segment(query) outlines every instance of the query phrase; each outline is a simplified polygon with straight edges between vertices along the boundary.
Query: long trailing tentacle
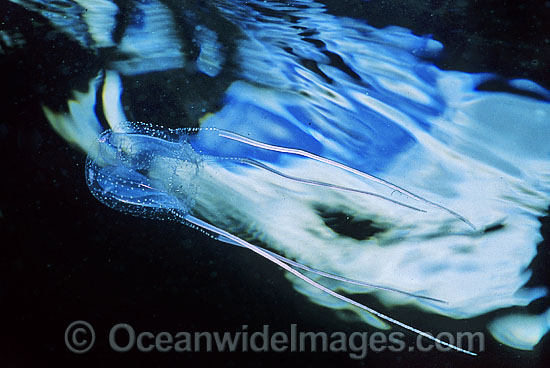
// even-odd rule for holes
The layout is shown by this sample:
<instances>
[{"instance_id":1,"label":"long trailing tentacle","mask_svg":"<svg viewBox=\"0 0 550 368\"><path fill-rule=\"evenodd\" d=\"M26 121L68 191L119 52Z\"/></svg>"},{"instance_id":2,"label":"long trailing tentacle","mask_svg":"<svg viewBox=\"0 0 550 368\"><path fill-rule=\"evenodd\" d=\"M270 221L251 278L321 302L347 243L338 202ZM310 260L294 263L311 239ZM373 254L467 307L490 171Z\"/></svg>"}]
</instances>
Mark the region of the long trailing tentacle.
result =
<instances>
[{"instance_id":1,"label":"long trailing tentacle","mask_svg":"<svg viewBox=\"0 0 550 368\"><path fill-rule=\"evenodd\" d=\"M448 304L448 302L437 298L412 293L398 289L374 284L352 279L330 273L317 269L308 266L281 256L275 253L265 249L262 249L274 257L290 265L304 270L310 272L317 274L321 276L339 281L364 287L372 288L387 291L393 292L416 298L428 300L440 303Z\"/></svg>"},{"instance_id":2,"label":"long trailing tentacle","mask_svg":"<svg viewBox=\"0 0 550 368\"><path fill-rule=\"evenodd\" d=\"M477 354L441 340L427 333L406 324L383 314L356 301L340 294L322 285L306 276L272 255L261 248L247 242L228 232L213 226L203 221L192 216L187 216L183 219L193 225L200 227L231 240L276 264L285 270L291 273L310 285L336 298L368 312L380 318L424 337L435 342L460 352L470 355L477 356Z\"/></svg>"},{"instance_id":3,"label":"long trailing tentacle","mask_svg":"<svg viewBox=\"0 0 550 368\"><path fill-rule=\"evenodd\" d=\"M226 130L218 129L220 137L226 138L266 150L285 153L293 154L312 159L341 169L347 171L371 181L378 183L416 200L424 203L433 207L438 208L447 212L454 216L475 230L476 228L467 218L448 208L417 195L407 190L378 177L363 172L338 162L303 150L273 145L257 141Z\"/></svg>"},{"instance_id":4,"label":"long trailing tentacle","mask_svg":"<svg viewBox=\"0 0 550 368\"><path fill-rule=\"evenodd\" d=\"M264 164L254 160L250 159L239 159L241 162L260 168L267 170L277 175L293 181L315 186L327 187L333 189L350 192L371 196L376 197L407 208L417 211L422 212L426 212L425 210L400 202L376 193L361 190L328 183L312 180L300 178L288 175L283 173Z\"/></svg>"},{"instance_id":5,"label":"long trailing tentacle","mask_svg":"<svg viewBox=\"0 0 550 368\"><path fill-rule=\"evenodd\" d=\"M445 304L449 303L444 300L436 298L413 293L390 287L378 285L357 280L334 274L308 266L285 257L264 248L260 248L265 252L289 265L327 278L332 279L346 283L361 286L366 288L370 288L393 292L408 296L432 301ZM243 245L219 234L217 240L230 244L243 247Z\"/></svg>"}]
</instances>

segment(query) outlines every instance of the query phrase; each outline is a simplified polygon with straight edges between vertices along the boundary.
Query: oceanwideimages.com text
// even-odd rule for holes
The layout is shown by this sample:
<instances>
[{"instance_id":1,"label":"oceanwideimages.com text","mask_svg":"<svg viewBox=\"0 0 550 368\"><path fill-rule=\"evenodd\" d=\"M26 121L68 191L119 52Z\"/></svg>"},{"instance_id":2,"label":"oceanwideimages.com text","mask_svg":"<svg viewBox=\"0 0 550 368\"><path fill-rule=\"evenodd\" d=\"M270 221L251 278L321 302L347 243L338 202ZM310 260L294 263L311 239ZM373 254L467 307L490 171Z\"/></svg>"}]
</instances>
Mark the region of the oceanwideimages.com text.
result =
<instances>
[{"instance_id":1,"label":"oceanwideimages.com text","mask_svg":"<svg viewBox=\"0 0 550 368\"><path fill-rule=\"evenodd\" d=\"M126 323L118 323L109 330L105 337L112 351L123 353L134 351L146 353L155 351L160 353L235 352L268 352L283 353L287 352L312 353L322 352L347 353L351 359L364 359L369 352L426 352L437 351L446 352L452 350L452 348L418 335L413 344L405 343L405 334L399 331L385 332L315 332L301 331L297 324L291 324L287 331L272 331L269 325L263 325L261 330L250 329L248 325L242 325L240 331L224 332L188 332L184 331L174 332L163 331L159 332L140 331ZM92 326L84 321L75 321L68 326L65 332L65 342L69 350L75 353L84 353L92 348L96 340L96 335ZM484 336L482 332L441 332L433 337L471 353L483 352L485 345Z\"/></svg>"}]
</instances>

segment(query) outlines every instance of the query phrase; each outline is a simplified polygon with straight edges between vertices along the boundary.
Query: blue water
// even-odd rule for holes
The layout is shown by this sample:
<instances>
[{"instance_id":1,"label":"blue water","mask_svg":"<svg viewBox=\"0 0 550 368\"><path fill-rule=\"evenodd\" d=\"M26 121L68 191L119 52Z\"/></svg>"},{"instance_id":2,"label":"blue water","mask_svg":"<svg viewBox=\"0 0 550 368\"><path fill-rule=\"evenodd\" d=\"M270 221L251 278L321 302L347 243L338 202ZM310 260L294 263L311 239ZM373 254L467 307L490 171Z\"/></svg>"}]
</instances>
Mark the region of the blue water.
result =
<instances>
[{"instance_id":1,"label":"blue water","mask_svg":"<svg viewBox=\"0 0 550 368\"><path fill-rule=\"evenodd\" d=\"M66 140L95 156L97 137L104 128L98 121L105 120L115 132L129 133L121 123L130 117L123 99L125 78L156 78L147 73L164 72L176 75L202 75L216 80L230 63L233 80L224 91L219 109L208 110L201 105L186 106L201 112L199 121L181 121L181 125L199 124L196 140L207 139L209 128L223 129L267 144L306 151L384 180L378 183L317 161L265 152L254 159L263 160L289 176L377 193L378 197L308 186L235 161L220 161L197 171L194 161L157 161L158 156L171 158L173 143L154 141L142 144L153 151L147 162L147 176L138 176L133 163L124 173L115 165L116 180L128 180L120 190L111 182L97 184L97 197L111 188L108 205L124 199L134 205L137 197L155 209L168 200L192 198L194 203L172 204L206 222L253 243L261 243L280 254L316 268L351 278L444 300L447 304L323 280L326 285L352 295L370 293L388 308L405 305L449 318L466 320L511 307L524 307L548 294L545 287L524 287L530 276L529 265L537 253L537 244L542 240L538 218L546 213L550 200L550 108L547 90L527 80L510 80L509 85L540 97L535 99L508 93L481 91L476 87L496 76L439 70L432 60L444 48L441 43L399 27L374 28L362 21L328 14L322 5L311 1L282 2L212 2L223 18L238 30L230 53L221 42L222 36L197 18L193 35L199 56L186 55L186 43L179 39L173 11L157 1L136 3L135 15L116 45L125 56L108 61L86 94L76 94L66 115L43 108L54 129ZM548 311L538 316L522 311L506 318L495 318L488 326L496 340L518 349L532 349L550 327ZM385 329L385 322L289 277L295 288L317 303L337 310L352 310L359 319ZM99 50L114 45L109 21L95 27L88 40ZM209 147L211 156L250 158L257 150L226 145ZM370 224L369 231L347 232L326 219L331 216L352 219L354 224ZM183 182L182 196L148 193L148 187L170 188L174 180ZM388 182L441 207L433 207L386 186ZM95 110L100 87L104 118L98 119ZM419 211L389 203L385 198L419 207ZM111 174L93 166L94 176ZM151 122L162 125L164 115ZM147 101L157 97L144 91ZM535 321L526 329L526 321Z\"/></svg>"}]
</instances>

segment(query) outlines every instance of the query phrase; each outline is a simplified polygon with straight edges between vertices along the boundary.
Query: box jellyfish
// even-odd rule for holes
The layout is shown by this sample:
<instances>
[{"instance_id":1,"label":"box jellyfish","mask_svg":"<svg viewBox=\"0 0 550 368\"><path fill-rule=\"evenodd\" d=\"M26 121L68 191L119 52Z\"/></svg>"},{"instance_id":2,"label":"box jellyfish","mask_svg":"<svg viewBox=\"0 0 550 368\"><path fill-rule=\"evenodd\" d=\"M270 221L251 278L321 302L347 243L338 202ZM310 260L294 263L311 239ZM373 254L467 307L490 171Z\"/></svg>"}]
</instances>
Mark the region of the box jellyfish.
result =
<instances>
[{"instance_id":1,"label":"box jellyfish","mask_svg":"<svg viewBox=\"0 0 550 368\"><path fill-rule=\"evenodd\" d=\"M230 1L212 2L217 19L237 30L227 38L207 24L193 24L200 18L159 5L157 1L135 3L136 21L116 26L117 35L105 46L111 32L108 21L73 29L71 35L93 29L86 39L95 47L90 54L105 55L97 49L116 48L97 62L103 67L85 93L75 91L64 114L43 106L52 127L66 140L89 154L88 178L93 194L107 205L135 215L184 221L225 242L247 247L286 269L293 286L315 303L339 312L350 310L363 321L383 329L387 324L363 308L330 293L335 290L352 298L368 292L386 308L404 306L458 320L491 315L490 332L499 341L519 349L533 348L548 330L548 313L491 317L492 313L510 313L509 308L521 309L548 294L545 286L527 285L538 244L542 241L540 217L547 215L550 195L550 92L532 82L439 69L431 59L444 45L400 27L374 28L362 20L330 15L322 5L313 1L278 2ZM179 126L201 126L195 131L157 129L144 125L118 123L130 119ZM187 40L180 39L179 22L186 22L196 49L187 54ZM483 85L496 79L517 93L485 90ZM217 92L213 109L204 102ZM152 85L162 93L152 93L142 85ZM539 328L524 330L522 321ZM193 84L195 77L210 84ZM297 275L304 271L311 283ZM96 139L109 125L111 131ZM88 13L104 17L105 11ZM147 110L147 120L138 116ZM88 18L74 17L76 23Z\"/></svg>"},{"instance_id":2,"label":"box jellyfish","mask_svg":"<svg viewBox=\"0 0 550 368\"><path fill-rule=\"evenodd\" d=\"M286 192L293 188L305 191L315 188L322 191L338 191L358 196L357 200L366 197L408 210L425 213L429 211L369 190L348 187L284 173L285 167L291 159L308 160L327 166L324 171L337 170L375 183L420 204L442 210L469 226L474 227L467 219L453 211L409 192L395 185L337 162L315 155L303 150L267 144L227 131L213 128L205 129L161 130L150 125L130 123L125 123L124 134L107 130L99 136L97 150L88 157L86 165L86 181L93 195L104 204L127 214L156 219L174 219L198 229L219 240L246 248L276 264L313 287L335 298L448 347L472 355L476 354L448 343L370 308L331 289L308 277L296 269L301 269L329 279L364 287L377 289L440 303L446 302L433 297L418 295L393 288L376 285L336 275L310 267L254 245L234 235L199 218L201 212L194 209L205 207L204 188L217 179L216 172L222 170L234 171L239 166L247 166L247 170L259 171L266 182L261 185L268 186L286 184ZM278 168L271 167L267 162L278 163ZM286 200L283 194L278 200ZM223 204L223 196L219 200Z\"/></svg>"}]
</instances>

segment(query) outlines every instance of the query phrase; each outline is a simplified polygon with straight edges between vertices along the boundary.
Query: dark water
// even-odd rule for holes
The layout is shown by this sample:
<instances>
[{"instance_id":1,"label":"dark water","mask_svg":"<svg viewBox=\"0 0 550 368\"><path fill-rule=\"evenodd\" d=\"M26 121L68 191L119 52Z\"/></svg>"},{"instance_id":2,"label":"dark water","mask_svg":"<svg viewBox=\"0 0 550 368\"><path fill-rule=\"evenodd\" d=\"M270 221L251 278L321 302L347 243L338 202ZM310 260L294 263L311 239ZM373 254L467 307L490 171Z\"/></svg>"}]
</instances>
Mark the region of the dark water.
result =
<instances>
[{"instance_id":1,"label":"dark water","mask_svg":"<svg viewBox=\"0 0 550 368\"><path fill-rule=\"evenodd\" d=\"M372 333L377 330L365 324L346 323L331 310L314 304L294 289L279 269L243 250L226 246L179 224L122 216L97 202L90 194L83 177L85 155L71 147L50 128L40 107L44 100L51 106L64 104L72 88L84 89L100 61L30 11L10 3L3 15L5 29L17 29L27 44L2 56L2 80L11 81L4 88L4 118L0 124L2 178L1 182L0 223L2 242L0 298L3 312L0 351L6 366L98 366L199 366L206 365L237 366L279 366L285 364L296 366L363 366L392 365L415 366L541 366L549 345L548 334L533 351L516 350L496 343L485 330L486 323L502 311L464 320L453 320L405 307L386 308L372 297L364 302L397 318L405 317L408 323L435 331L484 331L487 335L485 352L476 358L457 353L411 353L369 352L365 360L353 360L345 353L138 353L114 353L107 344L108 330L119 321L129 323L138 331L190 331L242 331L242 325L248 325L250 331L260 331L266 323L272 331L289 331L291 324L298 324L300 331L365 331ZM550 4L525 2L512 5L444 2L326 1L329 13L364 19L373 26L401 25L418 34L430 34L445 45L445 52L436 62L441 68L471 72L496 72L504 78L528 78L548 88L548 33L544 29L545 20L549 19ZM67 350L63 338L66 326L74 320L86 320L95 327L97 342L90 353L76 355ZM530 267L533 272L528 286L548 285L549 239L550 220L548 216L540 218L544 238ZM186 101L200 100L208 108L215 104L232 77L222 73L215 83L189 79L192 86L203 85L196 94L189 92ZM158 100L149 99L133 109L134 119L147 118L155 114L170 116L166 106L175 103L162 89ZM548 308L548 297L533 302L526 309L538 315ZM195 102L174 109L192 120L197 113L186 108ZM505 84L496 80L483 88L501 90ZM148 89L155 95L150 86L134 85L137 90ZM212 27L218 31L224 25L218 23ZM406 339L415 340L414 334L406 334Z\"/></svg>"}]
</instances>

